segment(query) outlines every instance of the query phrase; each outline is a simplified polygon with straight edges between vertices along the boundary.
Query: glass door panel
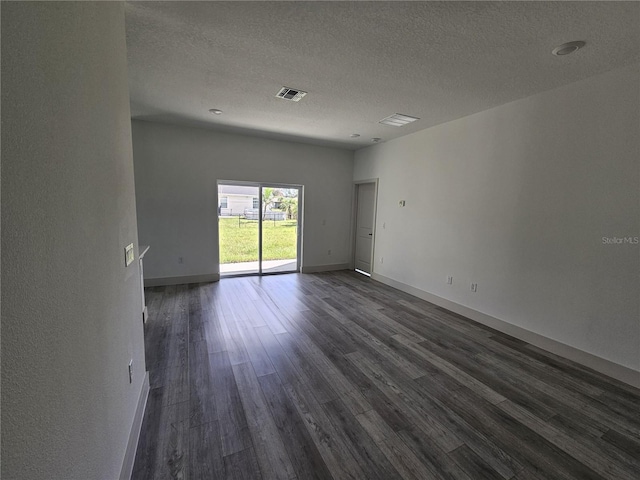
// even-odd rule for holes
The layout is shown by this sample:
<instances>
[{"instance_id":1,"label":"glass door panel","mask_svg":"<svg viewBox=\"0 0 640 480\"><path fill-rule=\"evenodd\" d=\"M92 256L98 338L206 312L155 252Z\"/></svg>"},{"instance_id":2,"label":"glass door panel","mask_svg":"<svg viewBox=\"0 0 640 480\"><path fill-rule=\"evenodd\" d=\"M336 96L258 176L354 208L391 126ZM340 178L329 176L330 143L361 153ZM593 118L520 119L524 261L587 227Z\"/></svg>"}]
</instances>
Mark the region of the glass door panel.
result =
<instances>
[{"instance_id":1,"label":"glass door panel","mask_svg":"<svg viewBox=\"0 0 640 480\"><path fill-rule=\"evenodd\" d=\"M298 211L300 192L299 187L281 186L263 184L261 190L262 250L261 273L272 273L295 272L299 270L298 257L299 242Z\"/></svg>"},{"instance_id":2,"label":"glass door panel","mask_svg":"<svg viewBox=\"0 0 640 480\"><path fill-rule=\"evenodd\" d=\"M227 276L253 274L258 274L260 270L259 255L259 234L261 209L260 204L260 187L251 185L224 184L218 183L218 219L220 272L221 276Z\"/></svg>"}]
</instances>

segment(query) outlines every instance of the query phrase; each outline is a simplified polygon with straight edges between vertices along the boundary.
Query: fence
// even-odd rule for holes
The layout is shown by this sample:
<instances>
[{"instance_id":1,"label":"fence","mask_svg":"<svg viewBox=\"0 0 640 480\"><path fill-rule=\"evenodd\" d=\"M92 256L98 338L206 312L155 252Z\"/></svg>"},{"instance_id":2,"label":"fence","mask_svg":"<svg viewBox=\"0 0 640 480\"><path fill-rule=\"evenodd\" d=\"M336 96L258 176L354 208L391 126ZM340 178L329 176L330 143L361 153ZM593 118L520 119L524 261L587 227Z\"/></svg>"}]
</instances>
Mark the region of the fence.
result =
<instances>
[{"instance_id":1,"label":"fence","mask_svg":"<svg viewBox=\"0 0 640 480\"><path fill-rule=\"evenodd\" d=\"M264 220L281 221L288 219L285 211L272 211L262 212L258 209L244 209L242 213L236 212L229 208L219 208L219 216L226 217L243 217L248 220L257 220L261 218Z\"/></svg>"}]
</instances>

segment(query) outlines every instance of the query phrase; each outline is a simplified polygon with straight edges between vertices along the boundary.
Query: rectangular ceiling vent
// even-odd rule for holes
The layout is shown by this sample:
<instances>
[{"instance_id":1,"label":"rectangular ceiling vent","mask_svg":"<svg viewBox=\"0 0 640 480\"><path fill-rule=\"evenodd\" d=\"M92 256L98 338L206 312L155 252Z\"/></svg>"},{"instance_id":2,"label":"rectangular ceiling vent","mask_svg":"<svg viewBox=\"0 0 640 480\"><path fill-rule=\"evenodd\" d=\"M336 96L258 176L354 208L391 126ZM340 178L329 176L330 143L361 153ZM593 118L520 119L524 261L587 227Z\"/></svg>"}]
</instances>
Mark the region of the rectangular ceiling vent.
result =
<instances>
[{"instance_id":1,"label":"rectangular ceiling vent","mask_svg":"<svg viewBox=\"0 0 640 480\"><path fill-rule=\"evenodd\" d=\"M294 89L286 87L282 87L282 89L277 93L276 97L296 102L300 101L307 93L298 89Z\"/></svg>"},{"instance_id":2,"label":"rectangular ceiling vent","mask_svg":"<svg viewBox=\"0 0 640 480\"><path fill-rule=\"evenodd\" d=\"M385 118L378 122L381 124L398 127L400 127L409 123L419 120L419 118L401 114L396 113Z\"/></svg>"}]
</instances>

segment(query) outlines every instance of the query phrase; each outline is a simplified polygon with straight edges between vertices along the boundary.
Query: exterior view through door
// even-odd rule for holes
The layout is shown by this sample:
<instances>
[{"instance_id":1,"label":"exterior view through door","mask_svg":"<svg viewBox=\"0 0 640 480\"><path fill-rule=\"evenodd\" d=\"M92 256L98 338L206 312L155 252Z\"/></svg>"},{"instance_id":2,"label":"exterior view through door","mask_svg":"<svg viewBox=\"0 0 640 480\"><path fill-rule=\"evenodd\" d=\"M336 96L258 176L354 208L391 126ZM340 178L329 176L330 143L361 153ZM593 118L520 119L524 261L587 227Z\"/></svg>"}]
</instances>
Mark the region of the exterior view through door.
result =
<instances>
[{"instance_id":1,"label":"exterior view through door","mask_svg":"<svg viewBox=\"0 0 640 480\"><path fill-rule=\"evenodd\" d=\"M238 182L218 181L218 219L220 276L253 275L298 272L300 268L300 240L301 186Z\"/></svg>"}]
</instances>

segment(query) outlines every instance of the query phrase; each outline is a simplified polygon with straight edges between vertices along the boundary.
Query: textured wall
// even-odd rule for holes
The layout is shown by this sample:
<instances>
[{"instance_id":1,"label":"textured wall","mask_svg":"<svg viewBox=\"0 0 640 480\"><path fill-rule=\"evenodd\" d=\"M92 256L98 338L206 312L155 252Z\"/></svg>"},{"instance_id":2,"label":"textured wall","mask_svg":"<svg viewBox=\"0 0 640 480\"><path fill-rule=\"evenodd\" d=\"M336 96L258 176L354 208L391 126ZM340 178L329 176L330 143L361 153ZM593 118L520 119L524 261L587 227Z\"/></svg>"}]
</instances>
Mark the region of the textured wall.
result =
<instances>
[{"instance_id":1,"label":"textured wall","mask_svg":"<svg viewBox=\"0 0 640 480\"><path fill-rule=\"evenodd\" d=\"M2 479L111 480L118 478L145 372L138 265L124 266L124 246L137 240L123 6L115 2L2 2ZM134 361L134 383L129 385L127 367L130 358Z\"/></svg>"},{"instance_id":2,"label":"textured wall","mask_svg":"<svg viewBox=\"0 0 640 480\"><path fill-rule=\"evenodd\" d=\"M133 121L133 138L137 201L140 241L152 247L145 257L144 270L146 279L218 273L217 180L261 181L304 185L303 267L349 263L353 162L353 152L337 149L230 134L195 128L181 127L148 122ZM178 257L183 257L184 263L178 265Z\"/></svg>"},{"instance_id":3,"label":"textured wall","mask_svg":"<svg viewBox=\"0 0 640 480\"><path fill-rule=\"evenodd\" d=\"M379 177L379 190L374 272L622 365L640 371L639 280L639 244L604 244L602 237L636 237L640 235L640 146L639 142L640 110L638 65L633 65L356 152L355 179ZM470 291L470 282L478 283L477 294ZM453 286L445 283L448 274L454 277ZM406 200L406 208L397 208L400 199Z\"/></svg>"}]
</instances>

